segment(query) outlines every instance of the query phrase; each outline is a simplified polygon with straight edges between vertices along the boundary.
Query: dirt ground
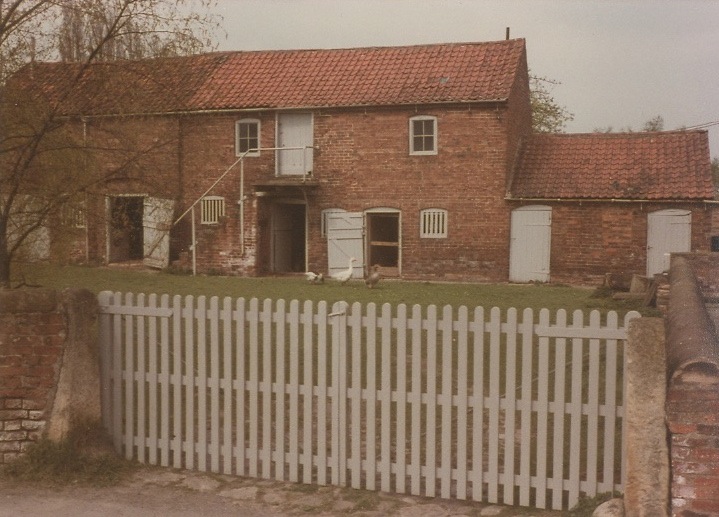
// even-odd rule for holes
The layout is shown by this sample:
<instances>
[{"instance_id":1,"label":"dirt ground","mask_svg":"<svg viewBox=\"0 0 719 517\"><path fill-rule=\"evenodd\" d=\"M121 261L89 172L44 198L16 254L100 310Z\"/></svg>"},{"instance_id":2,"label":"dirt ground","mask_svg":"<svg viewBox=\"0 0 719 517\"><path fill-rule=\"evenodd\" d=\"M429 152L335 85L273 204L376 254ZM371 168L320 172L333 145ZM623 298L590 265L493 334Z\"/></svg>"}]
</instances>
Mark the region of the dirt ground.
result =
<instances>
[{"instance_id":1,"label":"dirt ground","mask_svg":"<svg viewBox=\"0 0 719 517\"><path fill-rule=\"evenodd\" d=\"M402 517L489 516L510 517L515 516L558 517L563 513L479 503L425 498L335 487L323 487L226 476L159 468L143 468L136 471L126 480L111 487L94 487L73 485L58 487L48 487L32 483L20 483L0 478L0 517L29 516L73 517L116 516L148 517L155 516L203 516L238 515L251 517L310 515L330 515L376 516L397 515Z\"/></svg>"}]
</instances>

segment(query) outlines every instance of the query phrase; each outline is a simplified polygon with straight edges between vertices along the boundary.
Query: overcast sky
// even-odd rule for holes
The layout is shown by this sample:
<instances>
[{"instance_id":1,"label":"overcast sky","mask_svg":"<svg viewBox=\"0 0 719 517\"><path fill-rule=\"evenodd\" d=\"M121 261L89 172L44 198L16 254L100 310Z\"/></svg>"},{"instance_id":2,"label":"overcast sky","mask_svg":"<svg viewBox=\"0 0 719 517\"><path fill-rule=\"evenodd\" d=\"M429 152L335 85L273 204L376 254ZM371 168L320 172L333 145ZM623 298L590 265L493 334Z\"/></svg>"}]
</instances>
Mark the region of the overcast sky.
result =
<instances>
[{"instance_id":1,"label":"overcast sky","mask_svg":"<svg viewBox=\"0 0 719 517\"><path fill-rule=\"evenodd\" d=\"M217 12L223 16L227 37L219 37L220 50L245 50L360 47L453 42L478 42L504 39L506 27L510 27L511 38L526 38L529 66L533 73L562 82L551 91L557 103L566 107L576 118L566 126L569 132L586 132L611 126L617 131L629 127L639 130L646 121L658 115L664 116L666 130L719 121L719 0L218 0ZM719 156L719 124L709 127L711 156Z\"/></svg>"}]
</instances>

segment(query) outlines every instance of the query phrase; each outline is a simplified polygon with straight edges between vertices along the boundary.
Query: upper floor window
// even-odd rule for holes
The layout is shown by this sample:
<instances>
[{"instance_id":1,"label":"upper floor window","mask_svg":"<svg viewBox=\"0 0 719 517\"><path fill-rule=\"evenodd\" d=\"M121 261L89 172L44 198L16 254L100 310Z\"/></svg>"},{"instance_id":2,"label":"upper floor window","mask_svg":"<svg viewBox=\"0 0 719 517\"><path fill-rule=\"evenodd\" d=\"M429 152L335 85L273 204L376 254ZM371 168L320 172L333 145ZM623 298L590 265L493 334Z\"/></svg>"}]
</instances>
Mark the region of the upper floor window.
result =
<instances>
[{"instance_id":1,"label":"upper floor window","mask_svg":"<svg viewBox=\"0 0 719 517\"><path fill-rule=\"evenodd\" d=\"M447 238L447 210L432 208L430 209L425 209L420 212L420 238Z\"/></svg>"},{"instance_id":2,"label":"upper floor window","mask_svg":"<svg viewBox=\"0 0 719 517\"><path fill-rule=\"evenodd\" d=\"M225 216L225 201L224 197L216 196L207 196L201 199L201 224L218 224L221 217Z\"/></svg>"},{"instance_id":3,"label":"upper floor window","mask_svg":"<svg viewBox=\"0 0 719 517\"><path fill-rule=\"evenodd\" d=\"M409 122L410 144L410 154L415 155L432 155L437 154L437 121L436 117L430 116L417 116L411 118Z\"/></svg>"},{"instance_id":4,"label":"upper floor window","mask_svg":"<svg viewBox=\"0 0 719 517\"><path fill-rule=\"evenodd\" d=\"M246 156L260 156L260 121L253 119L243 119L236 122L236 155L239 156L247 152Z\"/></svg>"}]
</instances>

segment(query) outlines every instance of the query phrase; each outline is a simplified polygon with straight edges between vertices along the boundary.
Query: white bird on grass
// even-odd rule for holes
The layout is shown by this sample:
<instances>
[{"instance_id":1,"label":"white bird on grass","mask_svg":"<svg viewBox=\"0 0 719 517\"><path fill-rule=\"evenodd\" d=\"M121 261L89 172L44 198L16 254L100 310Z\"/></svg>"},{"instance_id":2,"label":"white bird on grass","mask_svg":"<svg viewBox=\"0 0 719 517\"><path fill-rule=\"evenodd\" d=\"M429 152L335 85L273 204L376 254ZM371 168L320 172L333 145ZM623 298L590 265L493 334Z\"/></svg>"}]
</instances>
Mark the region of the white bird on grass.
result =
<instances>
[{"instance_id":1,"label":"white bird on grass","mask_svg":"<svg viewBox=\"0 0 719 517\"><path fill-rule=\"evenodd\" d=\"M338 281L343 284L347 282L352 276L353 272L353 263L357 261L353 256L349 260L348 269L331 275L331 278Z\"/></svg>"},{"instance_id":2,"label":"white bird on grass","mask_svg":"<svg viewBox=\"0 0 719 517\"><path fill-rule=\"evenodd\" d=\"M324 282L324 275L321 273L316 273L309 271L305 273L307 279L309 283L314 284L319 284Z\"/></svg>"}]
</instances>

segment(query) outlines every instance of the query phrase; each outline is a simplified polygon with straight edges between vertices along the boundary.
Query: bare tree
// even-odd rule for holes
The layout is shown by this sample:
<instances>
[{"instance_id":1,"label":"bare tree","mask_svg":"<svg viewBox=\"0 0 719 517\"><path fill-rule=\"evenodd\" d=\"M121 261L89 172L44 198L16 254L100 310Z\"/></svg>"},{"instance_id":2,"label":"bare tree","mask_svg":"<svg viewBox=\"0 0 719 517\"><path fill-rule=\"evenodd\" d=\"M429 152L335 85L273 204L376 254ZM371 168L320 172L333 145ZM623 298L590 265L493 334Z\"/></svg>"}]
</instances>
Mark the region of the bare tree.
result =
<instances>
[{"instance_id":1,"label":"bare tree","mask_svg":"<svg viewBox=\"0 0 719 517\"><path fill-rule=\"evenodd\" d=\"M138 157L162 147L166 142L153 142L144 146L133 146L119 138L103 140L118 142L109 148L105 142L101 148L89 144L78 125L70 125L62 106L82 88L87 89L87 78L92 64L97 61L183 54L210 49L211 19L198 13L215 0L0 0L0 288L10 288L12 262L31 247L43 244L43 231L50 224L61 224L66 218L60 216L107 180L137 168ZM62 86L50 96L34 87L32 81L37 59L59 58L74 62L63 68ZM96 174L87 174L92 162L99 154L114 154L113 165ZM14 78L23 76L26 82Z\"/></svg>"}]
</instances>

